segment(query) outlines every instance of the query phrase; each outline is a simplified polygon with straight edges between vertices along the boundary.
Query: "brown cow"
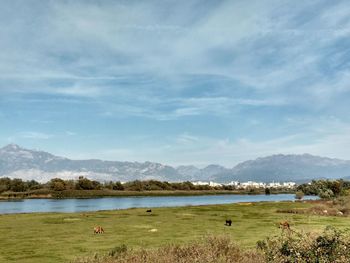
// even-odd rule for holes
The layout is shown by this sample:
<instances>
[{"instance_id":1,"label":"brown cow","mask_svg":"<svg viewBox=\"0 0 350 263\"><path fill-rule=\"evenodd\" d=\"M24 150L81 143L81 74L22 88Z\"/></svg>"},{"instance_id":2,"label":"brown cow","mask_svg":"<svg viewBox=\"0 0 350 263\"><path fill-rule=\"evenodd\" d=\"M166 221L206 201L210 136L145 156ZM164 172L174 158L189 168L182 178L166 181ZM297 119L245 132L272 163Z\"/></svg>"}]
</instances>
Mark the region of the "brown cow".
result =
<instances>
[{"instance_id":1,"label":"brown cow","mask_svg":"<svg viewBox=\"0 0 350 263\"><path fill-rule=\"evenodd\" d=\"M283 229L282 230L282 231L287 230L289 232L291 231L289 222L287 221L281 221L279 224L279 228Z\"/></svg>"},{"instance_id":2,"label":"brown cow","mask_svg":"<svg viewBox=\"0 0 350 263\"><path fill-rule=\"evenodd\" d=\"M104 233L104 229L100 226L96 226L95 228L94 226L94 234L100 234Z\"/></svg>"}]
</instances>

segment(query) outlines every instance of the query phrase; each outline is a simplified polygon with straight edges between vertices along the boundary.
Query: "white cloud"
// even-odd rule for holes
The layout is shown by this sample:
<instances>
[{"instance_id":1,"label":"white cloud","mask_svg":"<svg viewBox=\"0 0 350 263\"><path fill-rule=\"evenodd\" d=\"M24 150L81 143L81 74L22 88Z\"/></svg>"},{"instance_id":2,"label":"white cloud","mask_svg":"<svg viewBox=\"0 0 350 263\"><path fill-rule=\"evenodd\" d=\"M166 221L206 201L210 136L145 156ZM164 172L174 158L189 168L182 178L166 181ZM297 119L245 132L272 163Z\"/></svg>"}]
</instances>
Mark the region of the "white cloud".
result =
<instances>
[{"instance_id":1,"label":"white cloud","mask_svg":"<svg viewBox=\"0 0 350 263\"><path fill-rule=\"evenodd\" d=\"M345 127L349 121L349 63L350 9L346 0L333 3L322 1L303 2L250 0L252 1L231 1L137 2L103 1L98 3L89 1L50 1L44 4L39 1L21 4L16 13L8 11L13 9L11 0L0 4L0 117L10 123L9 116L17 123L24 123L28 116L24 112L33 106L45 108L46 119L63 109L77 118L83 118L95 125L93 117L135 120L129 117L139 117L146 121L162 120L156 128L176 122L179 127L184 127L170 144L169 139L162 142L164 147L137 150L121 148L96 155L142 160L150 158L173 162L224 163L228 165L247 158L278 152L308 152L316 154L325 154L345 158L349 154L343 145L348 145L347 129L335 122L323 121L333 114ZM232 135L230 130L222 132L226 125L210 129L212 124L202 120L216 117L224 122L239 121L253 125L251 130L237 131ZM11 139L50 139L54 135L37 132L22 132L14 135ZM190 119L193 128L201 124L202 134L196 134L195 129L187 131L186 121ZM79 107L65 107L69 103L79 103ZM271 134L265 137L260 134L267 131ZM212 161L213 156L220 160ZM77 127L66 127L73 130Z\"/></svg>"},{"instance_id":2,"label":"white cloud","mask_svg":"<svg viewBox=\"0 0 350 263\"><path fill-rule=\"evenodd\" d=\"M53 136L52 134L48 134L39 132L26 131L24 132L20 132L15 134L13 137L9 138L9 140L14 141L17 139L25 139L42 140L46 140L52 138Z\"/></svg>"},{"instance_id":3,"label":"white cloud","mask_svg":"<svg viewBox=\"0 0 350 263\"><path fill-rule=\"evenodd\" d=\"M73 136L77 135L77 133L70 131L66 131L65 134L69 136Z\"/></svg>"}]
</instances>

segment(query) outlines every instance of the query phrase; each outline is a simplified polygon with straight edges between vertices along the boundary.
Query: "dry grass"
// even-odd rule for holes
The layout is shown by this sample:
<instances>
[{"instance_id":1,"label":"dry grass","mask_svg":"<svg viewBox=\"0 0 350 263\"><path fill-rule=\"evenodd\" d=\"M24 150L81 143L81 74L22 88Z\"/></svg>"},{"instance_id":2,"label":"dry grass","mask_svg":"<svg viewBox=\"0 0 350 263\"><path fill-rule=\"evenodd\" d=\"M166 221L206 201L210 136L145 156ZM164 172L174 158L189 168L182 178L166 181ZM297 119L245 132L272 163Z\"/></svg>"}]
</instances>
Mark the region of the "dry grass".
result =
<instances>
[{"instance_id":1,"label":"dry grass","mask_svg":"<svg viewBox=\"0 0 350 263\"><path fill-rule=\"evenodd\" d=\"M238 246L232 242L230 238L226 236L210 236L202 240L185 245L169 245L162 248L147 250L128 250L126 246L117 247L111 251L110 251L108 255L95 255L91 257L76 259L73 263L127 263L131 262L136 263L193 263L197 262L204 263L232 263L250 263L263 262L264 258L262 254L255 250L243 250Z\"/></svg>"},{"instance_id":2,"label":"dry grass","mask_svg":"<svg viewBox=\"0 0 350 263\"><path fill-rule=\"evenodd\" d=\"M312 202L314 205L308 208L300 208L284 209L280 209L276 211L280 213L305 214L308 215L331 216L350 216L350 197L340 197L340 198L330 201L321 200Z\"/></svg>"},{"instance_id":3,"label":"dry grass","mask_svg":"<svg viewBox=\"0 0 350 263\"><path fill-rule=\"evenodd\" d=\"M71 263L127 263L131 262L136 263L197 263L257 263L261 262L272 263L289 263L293 262L304 263L350 263L350 243L349 232L346 230L339 230L332 227L328 227L321 233L309 232L305 233L294 231L287 232L283 231L278 235L257 242L257 249L244 250L234 243L229 236L209 236L201 240L184 245L170 245L163 247L154 249L128 250L127 246L123 245L115 248L107 254L102 255L96 254L90 257L79 258Z\"/></svg>"},{"instance_id":4,"label":"dry grass","mask_svg":"<svg viewBox=\"0 0 350 263\"><path fill-rule=\"evenodd\" d=\"M318 234L313 232L303 233L293 231L288 233L287 233L258 242L258 247L264 254L265 258L265 262L282 263L292 262L305 263L313 262L318 263L350 263L350 252L349 248L350 244L349 231L341 231L331 227L327 227L323 232Z\"/></svg>"}]
</instances>

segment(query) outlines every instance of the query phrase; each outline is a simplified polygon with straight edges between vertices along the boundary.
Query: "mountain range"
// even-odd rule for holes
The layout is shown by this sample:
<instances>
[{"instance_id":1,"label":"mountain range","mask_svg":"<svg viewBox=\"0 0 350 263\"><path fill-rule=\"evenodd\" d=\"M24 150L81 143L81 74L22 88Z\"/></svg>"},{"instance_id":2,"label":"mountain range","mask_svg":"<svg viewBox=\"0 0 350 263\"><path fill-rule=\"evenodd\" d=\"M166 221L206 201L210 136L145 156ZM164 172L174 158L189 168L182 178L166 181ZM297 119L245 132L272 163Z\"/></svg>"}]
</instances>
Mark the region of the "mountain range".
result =
<instances>
[{"instance_id":1,"label":"mountain range","mask_svg":"<svg viewBox=\"0 0 350 263\"><path fill-rule=\"evenodd\" d=\"M174 182L179 181L213 181L217 182L244 181L260 181L258 182L285 181L305 182L315 179L325 178L329 179L350 178L350 161L316 156L308 154L296 155L292 154L288 155L279 154L242 162L232 168L228 168L218 165L213 164L201 169L191 165L174 167L153 162L132 162L106 161L94 159L86 160L74 160L58 156L42 151L25 149L15 144L10 144L0 149L0 177L21 178L25 180L29 180L33 179L43 183L53 178L58 177L64 179L75 179L81 176L100 181L120 181L143 180L153 179L157 180Z\"/></svg>"}]
</instances>

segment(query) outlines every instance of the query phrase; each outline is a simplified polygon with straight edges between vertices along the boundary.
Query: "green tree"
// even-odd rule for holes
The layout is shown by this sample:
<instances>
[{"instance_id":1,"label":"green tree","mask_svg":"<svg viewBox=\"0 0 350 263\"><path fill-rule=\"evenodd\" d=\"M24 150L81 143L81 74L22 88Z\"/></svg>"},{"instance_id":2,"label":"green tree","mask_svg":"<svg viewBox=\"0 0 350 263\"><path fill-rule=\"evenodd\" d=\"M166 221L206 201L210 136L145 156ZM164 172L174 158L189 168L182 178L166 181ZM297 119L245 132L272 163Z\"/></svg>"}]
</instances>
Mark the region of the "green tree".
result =
<instances>
[{"instance_id":1,"label":"green tree","mask_svg":"<svg viewBox=\"0 0 350 263\"><path fill-rule=\"evenodd\" d=\"M332 190L328 189L324 190L321 190L319 194L319 197L323 199L329 199L335 196L334 195L334 194Z\"/></svg>"},{"instance_id":2,"label":"green tree","mask_svg":"<svg viewBox=\"0 0 350 263\"><path fill-rule=\"evenodd\" d=\"M13 179L12 181L11 179L10 186L10 190L16 192L23 192L27 190L28 188L25 182L22 181L22 179Z\"/></svg>"},{"instance_id":3,"label":"green tree","mask_svg":"<svg viewBox=\"0 0 350 263\"><path fill-rule=\"evenodd\" d=\"M50 185L50 189L54 190L55 191L61 191L66 190L66 185L65 181L59 178L55 178L51 180L49 184Z\"/></svg>"},{"instance_id":4,"label":"green tree","mask_svg":"<svg viewBox=\"0 0 350 263\"><path fill-rule=\"evenodd\" d=\"M304 193L301 191L297 191L295 194L295 199L300 200L302 200L304 196Z\"/></svg>"},{"instance_id":5,"label":"green tree","mask_svg":"<svg viewBox=\"0 0 350 263\"><path fill-rule=\"evenodd\" d=\"M10 190L11 179L10 179L6 177L4 178L0 178L0 193Z\"/></svg>"},{"instance_id":6,"label":"green tree","mask_svg":"<svg viewBox=\"0 0 350 263\"><path fill-rule=\"evenodd\" d=\"M93 183L94 182L88 179L83 177L79 177L79 179L76 184L76 189L79 190L93 190L95 187Z\"/></svg>"},{"instance_id":7,"label":"green tree","mask_svg":"<svg viewBox=\"0 0 350 263\"><path fill-rule=\"evenodd\" d=\"M119 181L115 182L112 189L115 190L120 190L120 191L124 190L124 188L123 184Z\"/></svg>"}]
</instances>

